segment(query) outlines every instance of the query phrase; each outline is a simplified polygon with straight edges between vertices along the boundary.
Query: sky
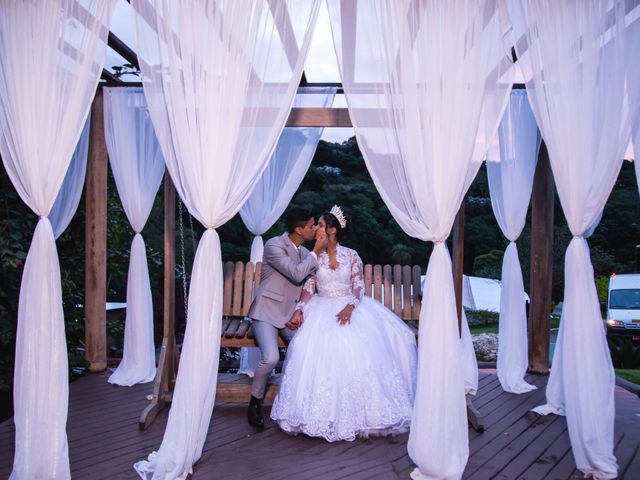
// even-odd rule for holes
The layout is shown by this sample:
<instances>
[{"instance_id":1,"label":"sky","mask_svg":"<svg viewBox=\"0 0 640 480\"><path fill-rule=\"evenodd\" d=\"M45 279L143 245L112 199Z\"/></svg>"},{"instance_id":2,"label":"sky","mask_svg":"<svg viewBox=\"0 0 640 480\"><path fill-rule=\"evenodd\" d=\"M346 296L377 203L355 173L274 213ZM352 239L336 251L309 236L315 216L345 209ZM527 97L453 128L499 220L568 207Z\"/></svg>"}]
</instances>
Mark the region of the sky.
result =
<instances>
[{"instance_id":1,"label":"sky","mask_svg":"<svg viewBox=\"0 0 640 480\"><path fill-rule=\"evenodd\" d=\"M321 2L320 9L316 26L304 70L308 82L340 82L340 77L332 39L329 17L325 2ZM131 48L137 51L131 16L133 11L130 4L125 0L118 0L112 20L111 31ZM355 134L352 128L325 128L321 138L326 141L333 142L342 142ZM108 47L105 68L111 71L111 67L125 64L127 61L113 50ZM344 95L336 95L333 105L336 108L346 108L346 103ZM122 78L126 81L140 81L137 77L132 76Z\"/></svg>"}]
</instances>

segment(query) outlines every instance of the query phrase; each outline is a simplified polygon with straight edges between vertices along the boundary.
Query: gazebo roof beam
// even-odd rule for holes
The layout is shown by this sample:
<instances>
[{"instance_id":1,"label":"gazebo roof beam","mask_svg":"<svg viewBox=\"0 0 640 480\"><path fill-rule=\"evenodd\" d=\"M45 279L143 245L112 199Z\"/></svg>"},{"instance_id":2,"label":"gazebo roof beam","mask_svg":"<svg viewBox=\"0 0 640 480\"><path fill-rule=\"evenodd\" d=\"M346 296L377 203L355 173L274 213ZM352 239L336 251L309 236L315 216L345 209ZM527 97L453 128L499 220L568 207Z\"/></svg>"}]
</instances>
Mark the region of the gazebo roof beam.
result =
<instances>
[{"instance_id":1,"label":"gazebo roof beam","mask_svg":"<svg viewBox=\"0 0 640 480\"><path fill-rule=\"evenodd\" d=\"M138 70L140 69L140 67L136 53L124 42L112 32L109 30L107 45L120 55Z\"/></svg>"},{"instance_id":2,"label":"gazebo roof beam","mask_svg":"<svg viewBox=\"0 0 640 480\"><path fill-rule=\"evenodd\" d=\"M117 86L124 86L122 81L112 73L106 69L102 69L101 79L104 80L108 82L113 82L120 85Z\"/></svg>"}]
</instances>

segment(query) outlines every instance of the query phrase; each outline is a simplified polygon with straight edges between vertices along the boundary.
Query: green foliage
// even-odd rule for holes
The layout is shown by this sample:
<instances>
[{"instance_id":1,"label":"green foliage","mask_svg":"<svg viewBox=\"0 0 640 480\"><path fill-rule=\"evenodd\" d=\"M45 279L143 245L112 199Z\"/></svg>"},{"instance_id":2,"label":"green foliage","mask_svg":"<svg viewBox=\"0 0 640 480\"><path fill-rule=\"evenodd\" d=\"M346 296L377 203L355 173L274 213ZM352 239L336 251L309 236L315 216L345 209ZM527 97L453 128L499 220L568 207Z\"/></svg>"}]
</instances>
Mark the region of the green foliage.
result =
<instances>
[{"instance_id":1,"label":"green foliage","mask_svg":"<svg viewBox=\"0 0 640 480\"><path fill-rule=\"evenodd\" d=\"M640 369L615 369L616 375L640 386Z\"/></svg>"},{"instance_id":2,"label":"green foliage","mask_svg":"<svg viewBox=\"0 0 640 480\"><path fill-rule=\"evenodd\" d=\"M475 326L482 325L484 326L495 325L496 331L493 333L497 333L497 328L499 319L499 314L496 312L485 310L479 310L473 311L469 310L465 310L467 321L470 327ZM482 333L480 332L475 332L472 333ZM488 334L490 331L487 331Z\"/></svg>"},{"instance_id":3,"label":"green foliage","mask_svg":"<svg viewBox=\"0 0 640 480\"><path fill-rule=\"evenodd\" d=\"M475 276L491 278L497 279L501 278L501 264L504 253L499 250L493 250L488 253L476 256L474 263L473 272Z\"/></svg>"},{"instance_id":4,"label":"green foliage","mask_svg":"<svg viewBox=\"0 0 640 480\"><path fill-rule=\"evenodd\" d=\"M598 275L595 280L598 297L599 302L606 305L608 297L608 293L609 277L601 275Z\"/></svg>"},{"instance_id":5,"label":"green foliage","mask_svg":"<svg viewBox=\"0 0 640 480\"><path fill-rule=\"evenodd\" d=\"M335 204L340 205L352 221L350 231L343 241L345 245L357 250L364 263L381 264L399 263L426 266L431 246L406 235L392 217L372 182L354 137L341 144L319 142L311 167L293 198L291 203L311 210L317 216L328 210ZM218 230L220 235L224 260L247 260L252 238L237 216ZM284 231L284 223L281 218L264 236L265 240Z\"/></svg>"}]
</instances>

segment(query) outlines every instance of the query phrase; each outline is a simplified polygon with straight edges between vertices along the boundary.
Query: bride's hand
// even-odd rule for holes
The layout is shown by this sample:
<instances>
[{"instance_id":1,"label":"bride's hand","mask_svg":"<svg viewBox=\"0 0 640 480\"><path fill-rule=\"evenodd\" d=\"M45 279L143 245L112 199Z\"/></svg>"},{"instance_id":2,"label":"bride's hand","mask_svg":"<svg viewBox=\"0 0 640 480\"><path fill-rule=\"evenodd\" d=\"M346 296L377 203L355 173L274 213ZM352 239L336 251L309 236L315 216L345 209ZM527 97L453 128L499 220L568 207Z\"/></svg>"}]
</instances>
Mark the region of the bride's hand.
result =
<instances>
[{"instance_id":1,"label":"bride's hand","mask_svg":"<svg viewBox=\"0 0 640 480\"><path fill-rule=\"evenodd\" d=\"M352 313L355 307L351 304L350 304L346 306L335 316L337 317L337 321L342 325L349 324L350 322Z\"/></svg>"}]
</instances>

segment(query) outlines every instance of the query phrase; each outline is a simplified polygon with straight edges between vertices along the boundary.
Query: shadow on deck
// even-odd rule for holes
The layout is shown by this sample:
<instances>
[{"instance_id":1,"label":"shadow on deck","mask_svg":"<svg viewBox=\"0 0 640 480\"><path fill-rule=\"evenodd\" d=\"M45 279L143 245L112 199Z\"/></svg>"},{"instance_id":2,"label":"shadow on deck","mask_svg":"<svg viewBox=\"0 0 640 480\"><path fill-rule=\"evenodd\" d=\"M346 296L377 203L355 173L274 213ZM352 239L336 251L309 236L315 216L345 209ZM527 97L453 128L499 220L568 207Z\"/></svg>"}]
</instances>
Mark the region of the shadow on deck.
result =
<instances>
[{"instance_id":1,"label":"shadow on deck","mask_svg":"<svg viewBox=\"0 0 640 480\"><path fill-rule=\"evenodd\" d=\"M246 424L245 405L218 403L215 409L202 457L194 469L194 479L321 479L408 479L413 466L405 451L408 434L396 437L361 439L351 442L330 443L302 436L292 437L281 432L270 422L263 432L257 433ZM487 430L481 434L469 430L470 454L464 479L561 479L582 478L575 465L570 449L565 418L552 415L541 417L528 410L543 402L547 377L530 375L526 379L540 388L523 396L502 392L494 371L480 372L480 390L474 402L484 417ZM152 388L151 384L127 388L108 385L106 373L80 378L70 385L68 432L72 478L77 479L136 479L132 465L160 445L167 418L167 410L163 411L149 429L143 432L138 430L137 421ZM616 386L616 409L615 452L620 468L620 479L640 479L640 398ZM0 424L0 478L9 478L14 449L14 426L11 420Z\"/></svg>"}]
</instances>

